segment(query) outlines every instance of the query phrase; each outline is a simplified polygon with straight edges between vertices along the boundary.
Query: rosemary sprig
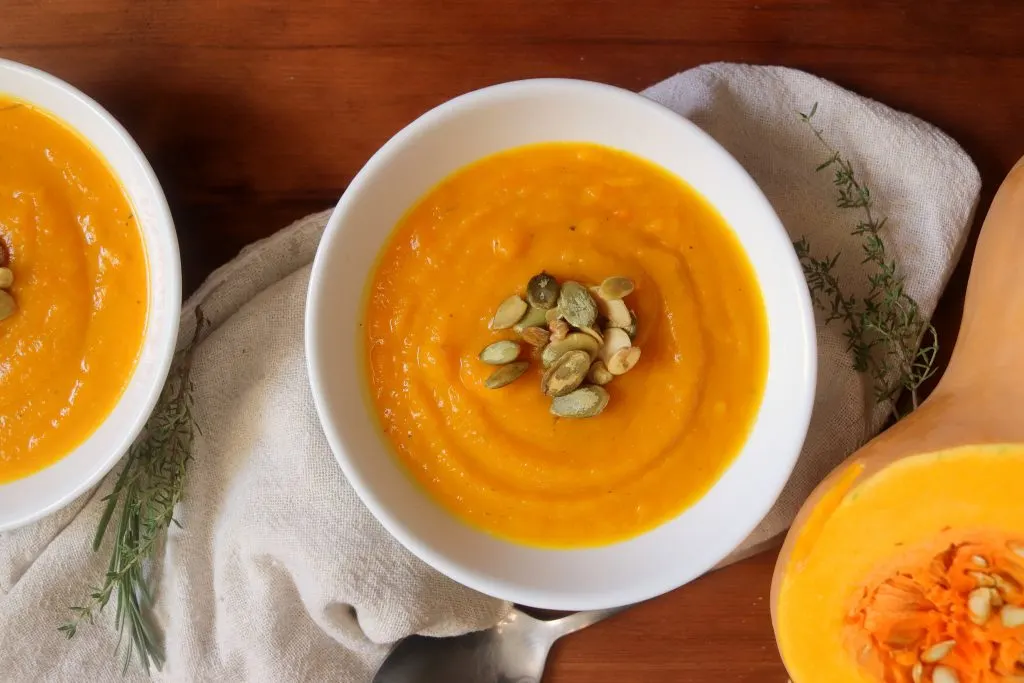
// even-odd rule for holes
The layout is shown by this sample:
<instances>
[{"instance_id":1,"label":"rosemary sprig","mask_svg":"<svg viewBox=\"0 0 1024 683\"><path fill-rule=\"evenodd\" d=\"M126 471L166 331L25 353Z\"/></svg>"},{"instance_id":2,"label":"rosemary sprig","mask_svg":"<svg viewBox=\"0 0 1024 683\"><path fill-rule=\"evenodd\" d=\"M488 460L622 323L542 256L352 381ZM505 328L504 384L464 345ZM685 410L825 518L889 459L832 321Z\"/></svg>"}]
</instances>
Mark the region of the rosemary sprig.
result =
<instances>
[{"instance_id":1,"label":"rosemary sprig","mask_svg":"<svg viewBox=\"0 0 1024 683\"><path fill-rule=\"evenodd\" d=\"M937 333L932 324L921 316L918 304L905 290L904 279L895 260L888 256L882 234L887 219L876 216L870 189L857 179L852 163L824 139L823 131L814 125L813 118L817 111L817 102L808 112L799 114L799 119L808 126L828 155L815 171L833 170L833 183L837 189L836 207L858 211L860 216L850 234L862 239L863 263L869 266L869 291L863 298L845 294L834 270L841 254L815 259L807 239L803 238L793 243L803 268L814 303L826 314L826 323L839 322L845 326L844 332L855 370L871 377L876 402L892 401L894 418L901 418L895 401L904 389L910 393L913 409L918 406L920 386L934 374L938 345Z\"/></svg>"},{"instance_id":2,"label":"rosemary sprig","mask_svg":"<svg viewBox=\"0 0 1024 683\"><path fill-rule=\"evenodd\" d=\"M84 605L71 607L72 619L58 628L69 639L74 637L83 620L91 624L116 592L115 624L120 633L118 647L125 641L124 670L128 667L134 652L144 669L161 668L164 660L163 649L149 622L146 611L153 598L145 574L147 561L174 520L174 509L181 498L194 435L199 431L192 415L192 386L191 377L193 353L205 322L202 312L197 306L195 332L191 344L177 353L156 408L140 438L132 445L112 492L104 498L106 505L93 540L93 552L98 551L113 519L117 515L113 547L107 571L101 585L92 588L88 601Z\"/></svg>"}]
</instances>

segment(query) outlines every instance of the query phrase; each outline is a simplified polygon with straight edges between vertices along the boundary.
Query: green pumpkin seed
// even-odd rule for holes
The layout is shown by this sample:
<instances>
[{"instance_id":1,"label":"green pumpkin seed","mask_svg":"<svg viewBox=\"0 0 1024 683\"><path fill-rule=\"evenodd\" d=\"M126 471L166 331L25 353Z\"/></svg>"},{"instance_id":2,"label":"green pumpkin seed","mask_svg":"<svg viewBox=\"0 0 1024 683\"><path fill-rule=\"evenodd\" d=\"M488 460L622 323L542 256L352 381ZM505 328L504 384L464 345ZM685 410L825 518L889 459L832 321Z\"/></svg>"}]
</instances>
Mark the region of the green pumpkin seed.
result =
<instances>
[{"instance_id":1,"label":"green pumpkin seed","mask_svg":"<svg viewBox=\"0 0 1024 683\"><path fill-rule=\"evenodd\" d=\"M512 362L516 360L520 353L520 347L518 343L508 340L501 340L493 343L484 348L479 354L479 359L485 363L492 365L504 365Z\"/></svg>"},{"instance_id":2,"label":"green pumpkin seed","mask_svg":"<svg viewBox=\"0 0 1024 683\"><path fill-rule=\"evenodd\" d=\"M531 327L542 327L547 324L546 315L546 311L530 306L524 316L513 326L513 331L518 334L522 335L525 330Z\"/></svg>"},{"instance_id":3,"label":"green pumpkin seed","mask_svg":"<svg viewBox=\"0 0 1024 683\"><path fill-rule=\"evenodd\" d=\"M490 389L497 389L505 386L513 382L523 375L529 367L529 363L525 361L518 361L500 367L493 372L485 381L485 386Z\"/></svg>"},{"instance_id":4,"label":"green pumpkin seed","mask_svg":"<svg viewBox=\"0 0 1024 683\"><path fill-rule=\"evenodd\" d=\"M584 381L590 366L590 356L587 352L580 350L573 350L565 353L555 361L542 377L541 388L546 395L554 397L565 395L575 390Z\"/></svg>"},{"instance_id":5,"label":"green pumpkin seed","mask_svg":"<svg viewBox=\"0 0 1024 683\"><path fill-rule=\"evenodd\" d=\"M533 306L540 309L547 310L552 309L556 304L559 297L560 287L556 279L544 271L530 279L527 286L527 301Z\"/></svg>"},{"instance_id":6,"label":"green pumpkin seed","mask_svg":"<svg viewBox=\"0 0 1024 683\"><path fill-rule=\"evenodd\" d=\"M586 351L591 356L597 353L599 346L595 339L585 334L579 332L570 334L562 340L549 343L544 349L541 356L542 366L547 369L560 357L569 351L580 350Z\"/></svg>"},{"instance_id":7,"label":"green pumpkin seed","mask_svg":"<svg viewBox=\"0 0 1024 683\"><path fill-rule=\"evenodd\" d=\"M549 343L551 335L547 329L540 327L529 327L522 332L522 336L523 340L532 346L539 348L543 348Z\"/></svg>"},{"instance_id":8,"label":"green pumpkin seed","mask_svg":"<svg viewBox=\"0 0 1024 683\"><path fill-rule=\"evenodd\" d=\"M11 295L5 291L0 290L0 322L14 314L16 307L15 301Z\"/></svg>"},{"instance_id":9,"label":"green pumpkin seed","mask_svg":"<svg viewBox=\"0 0 1024 683\"><path fill-rule=\"evenodd\" d=\"M558 308L567 322L577 328L592 327L597 317L597 306L587 289L582 284L570 281L563 284L558 300Z\"/></svg>"},{"instance_id":10,"label":"green pumpkin seed","mask_svg":"<svg viewBox=\"0 0 1024 683\"><path fill-rule=\"evenodd\" d=\"M507 329L513 327L518 321L522 319L528 308L527 303L517 295L512 295L501 303L489 324L489 328L493 330Z\"/></svg>"},{"instance_id":11,"label":"green pumpkin seed","mask_svg":"<svg viewBox=\"0 0 1024 683\"><path fill-rule=\"evenodd\" d=\"M616 276L605 279L599 287L599 296L606 301L620 300L632 293L635 288L633 281L626 277Z\"/></svg>"},{"instance_id":12,"label":"green pumpkin seed","mask_svg":"<svg viewBox=\"0 0 1024 683\"><path fill-rule=\"evenodd\" d=\"M609 403L609 395L603 387L587 385L577 389L571 393L553 398L550 410L551 414L559 417L570 418L586 418L595 416L601 413Z\"/></svg>"},{"instance_id":13,"label":"green pumpkin seed","mask_svg":"<svg viewBox=\"0 0 1024 683\"><path fill-rule=\"evenodd\" d=\"M594 361L589 370L586 378L591 384L602 386L608 384L613 380L614 376L608 369L603 361L599 359Z\"/></svg>"},{"instance_id":14,"label":"green pumpkin seed","mask_svg":"<svg viewBox=\"0 0 1024 683\"><path fill-rule=\"evenodd\" d=\"M13 285L14 279L14 273L8 268L4 267L0 267L0 289L8 289Z\"/></svg>"}]
</instances>

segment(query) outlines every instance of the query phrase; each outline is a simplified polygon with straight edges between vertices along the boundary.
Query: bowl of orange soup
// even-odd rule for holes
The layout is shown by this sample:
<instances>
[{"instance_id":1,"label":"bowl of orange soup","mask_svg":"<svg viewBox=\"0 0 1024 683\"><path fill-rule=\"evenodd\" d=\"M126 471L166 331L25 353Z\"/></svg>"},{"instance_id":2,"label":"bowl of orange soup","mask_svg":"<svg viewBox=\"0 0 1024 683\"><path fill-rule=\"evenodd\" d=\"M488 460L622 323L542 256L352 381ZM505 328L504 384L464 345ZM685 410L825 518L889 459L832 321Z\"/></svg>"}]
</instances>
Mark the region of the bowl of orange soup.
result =
<instances>
[{"instance_id":1,"label":"bowl of orange soup","mask_svg":"<svg viewBox=\"0 0 1024 683\"><path fill-rule=\"evenodd\" d=\"M502 84L463 95L423 115L385 144L357 175L333 212L312 268L306 314L306 348L313 396L330 445L348 480L381 523L413 553L460 583L514 602L552 609L587 609L629 604L663 593L704 573L733 551L768 512L790 475L806 434L815 388L815 335L808 290L789 238L758 186L726 151L688 120L634 93L591 82L541 79Z\"/></svg>"},{"instance_id":2,"label":"bowl of orange soup","mask_svg":"<svg viewBox=\"0 0 1024 683\"><path fill-rule=\"evenodd\" d=\"M0 59L0 388L0 530L17 527L59 509L93 486L114 466L144 425L166 378L177 334L181 290L179 257L173 224L161 189L143 154L122 127L94 101L62 81L26 66Z\"/></svg>"}]
</instances>

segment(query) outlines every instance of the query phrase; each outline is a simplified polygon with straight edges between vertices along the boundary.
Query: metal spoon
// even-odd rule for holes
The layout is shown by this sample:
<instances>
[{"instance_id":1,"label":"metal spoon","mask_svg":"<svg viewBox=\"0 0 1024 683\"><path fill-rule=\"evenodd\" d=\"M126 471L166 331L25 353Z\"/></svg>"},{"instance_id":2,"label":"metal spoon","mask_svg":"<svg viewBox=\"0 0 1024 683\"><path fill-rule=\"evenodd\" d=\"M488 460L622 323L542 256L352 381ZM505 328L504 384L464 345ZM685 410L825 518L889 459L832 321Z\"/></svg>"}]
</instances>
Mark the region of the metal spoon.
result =
<instances>
[{"instance_id":1,"label":"metal spoon","mask_svg":"<svg viewBox=\"0 0 1024 683\"><path fill-rule=\"evenodd\" d=\"M452 638L413 636L404 639L389 655L375 675L372 683L536 683L540 683L549 650L556 640L611 616L626 608L618 608L580 612L552 621L539 620L515 609L501 622L493 628Z\"/></svg>"}]
</instances>

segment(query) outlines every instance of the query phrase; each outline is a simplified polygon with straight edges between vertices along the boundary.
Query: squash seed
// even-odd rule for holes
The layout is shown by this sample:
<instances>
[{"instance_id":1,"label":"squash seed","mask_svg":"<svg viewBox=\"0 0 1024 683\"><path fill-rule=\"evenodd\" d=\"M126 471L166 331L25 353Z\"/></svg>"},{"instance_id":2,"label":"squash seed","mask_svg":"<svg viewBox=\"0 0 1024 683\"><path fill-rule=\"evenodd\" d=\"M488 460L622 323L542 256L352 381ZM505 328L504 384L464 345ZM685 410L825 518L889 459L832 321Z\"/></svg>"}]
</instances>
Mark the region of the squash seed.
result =
<instances>
[{"instance_id":1,"label":"squash seed","mask_svg":"<svg viewBox=\"0 0 1024 683\"><path fill-rule=\"evenodd\" d=\"M976 581L979 587L993 587L997 585L996 580L991 576L981 572L971 571L967 574Z\"/></svg>"},{"instance_id":2,"label":"squash seed","mask_svg":"<svg viewBox=\"0 0 1024 683\"><path fill-rule=\"evenodd\" d=\"M572 418L586 418L596 416L604 410L609 401L609 395L603 387L586 385L568 394L553 399L550 409L551 414L559 417Z\"/></svg>"},{"instance_id":3,"label":"squash seed","mask_svg":"<svg viewBox=\"0 0 1024 683\"><path fill-rule=\"evenodd\" d=\"M570 329L568 323L562 320L555 320L549 323L550 339L553 342L562 341L568 336Z\"/></svg>"},{"instance_id":4,"label":"squash seed","mask_svg":"<svg viewBox=\"0 0 1024 683\"><path fill-rule=\"evenodd\" d=\"M494 330L507 329L513 327L526 314L528 306L526 302L517 295L512 295L502 302L499 306L489 325L490 329Z\"/></svg>"},{"instance_id":5,"label":"squash seed","mask_svg":"<svg viewBox=\"0 0 1024 683\"><path fill-rule=\"evenodd\" d=\"M549 342L551 336L548 330L542 327L529 327L521 333L523 340L532 346L539 348L545 347Z\"/></svg>"},{"instance_id":6,"label":"squash seed","mask_svg":"<svg viewBox=\"0 0 1024 683\"><path fill-rule=\"evenodd\" d=\"M598 359L593 362L587 375L587 380L595 385L603 386L611 382L615 378L602 360Z\"/></svg>"},{"instance_id":7,"label":"squash seed","mask_svg":"<svg viewBox=\"0 0 1024 683\"><path fill-rule=\"evenodd\" d=\"M921 661L927 663L937 663L947 656L953 649L956 645L956 640L947 640L936 644L927 649L920 657Z\"/></svg>"},{"instance_id":8,"label":"squash seed","mask_svg":"<svg viewBox=\"0 0 1024 683\"><path fill-rule=\"evenodd\" d=\"M15 301L11 295L5 291L0 290L0 322L14 314L16 307Z\"/></svg>"},{"instance_id":9,"label":"squash seed","mask_svg":"<svg viewBox=\"0 0 1024 683\"><path fill-rule=\"evenodd\" d=\"M513 326L513 331L517 334L522 335L525 330L531 327L542 327L546 325L547 321L545 315L546 311L530 306L524 316Z\"/></svg>"},{"instance_id":10,"label":"squash seed","mask_svg":"<svg viewBox=\"0 0 1024 683\"><path fill-rule=\"evenodd\" d=\"M543 271L529 280L526 293L527 299L530 305L543 310L548 310L554 308L558 300L560 291L560 287L556 279Z\"/></svg>"},{"instance_id":11,"label":"squash seed","mask_svg":"<svg viewBox=\"0 0 1024 683\"><path fill-rule=\"evenodd\" d=\"M972 622L978 625L982 625L988 620L991 615L991 593L992 589L983 587L971 591L968 595L968 608Z\"/></svg>"},{"instance_id":12,"label":"squash seed","mask_svg":"<svg viewBox=\"0 0 1024 683\"><path fill-rule=\"evenodd\" d=\"M1007 628L1015 628L1024 626L1024 608L1011 605L1005 605L1000 611L1000 619L1003 626Z\"/></svg>"},{"instance_id":13,"label":"squash seed","mask_svg":"<svg viewBox=\"0 0 1024 683\"><path fill-rule=\"evenodd\" d=\"M13 271L5 267L0 267L0 289L8 289L13 285L14 279Z\"/></svg>"},{"instance_id":14,"label":"squash seed","mask_svg":"<svg viewBox=\"0 0 1024 683\"><path fill-rule=\"evenodd\" d=\"M1007 545L1010 550L1019 557L1024 558L1024 543L1014 542L1010 541Z\"/></svg>"},{"instance_id":15,"label":"squash seed","mask_svg":"<svg viewBox=\"0 0 1024 683\"><path fill-rule=\"evenodd\" d=\"M500 367L493 372L485 381L485 386L490 389L497 389L505 386L513 382L523 375L529 367L529 363L525 361L518 361Z\"/></svg>"},{"instance_id":16,"label":"squash seed","mask_svg":"<svg viewBox=\"0 0 1024 683\"><path fill-rule=\"evenodd\" d=\"M604 337L595 329L591 327L584 327L580 328L580 332L585 334L593 338L597 341L599 345L603 345L604 341Z\"/></svg>"},{"instance_id":17,"label":"squash seed","mask_svg":"<svg viewBox=\"0 0 1024 683\"><path fill-rule=\"evenodd\" d=\"M619 328L610 327L605 330L604 341L599 352L599 356L604 362L607 367L612 357L622 349L627 349L631 346L631 342L626 332Z\"/></svg>"},{"instance_id":18,"label":"squash seed","mask_svg":"<svg viewBox=\"0 0 1024 683\"><path fill-rule=\"evenodd\" d=\"M592 327L597 317L597 306L590 294L584 286L576 282L568 281L562 285L558 300L558 306L564 319L570 324L578 328Z\"/></svg>"},{"instance_id":19,"label":"squash seed","mask_svg":"<svg viewBox=\"0 0 1024 683\"><path fill-rule=\"evenodd\" d=\"M933 683L960 683L957 673L949 667L945 666L937 666L932 673L932 679Z\"/></svg>"},{"instance_id":20,"label":"squash seed","mask_svg":"<svg viewBox=\"0 0 1024 683\"><path fill-rule=\"evenodd\" d=\"M504 365L512 362L516 360L520 353L520 345L514 341L506 340L501 340L493 343L484 348L478 355L479 359L485 363L492 365Z\"/></svg>"},{"instance_id":21,"label":"squash seed","mask_svg":"<svg viewBox=\"0 0 1024 683\"><path fill-rule=\"evenodd\" d=\"M559 341L553 341L546 346L543 351L541 356L542 366L546 368L550 367L558 358L569 351L578 350L586 351L588 355L593 356L599 348L597 342L591 337L582 333L577 332L571 334Z\"/></svg>"},{"instance_id":22,"label":"squash seed","mask_svg":"<svg viewBox=\"0 0 1024 683\"><path fill-rule=\"evenodd\" d=\"M923 665L920 661L915 663L911 670L911 675L913 683L922 683L923 669Z\"/></svg>"},{"instance_id":23,"label":"squash seed","mask_svg":"<svg viewBox=\"0 0 1024 683\"><path fill-rule=\"evenodd\" d=\"M616 276L605 279L599 287L599 296L606 301L620 300L633 292L635 288L633 281L626 277Z\"/></svg>"},{"instance_id":24,"label":"squash seed","mask_svg":"<svg viewBox=\"0 0 1024 683\"><path fill-rule=\"evenodd\" d=\"M628 347L630 348L621 349L612 356L607 365L609 372L614 375L620 375L624 374L633 368L639 360L641 355L641 349L638 347Z\"/></svg>"},{"instance_id":25,"label":"squash seed","mask_svg":"<svg viewBox=\"0 0 1024 683\"><path fill-rule=\"evenodd\" d=\"M626 330L631 326L632 322L631 312L623 301L617 299L606 302L608 323L609 326Z\"/></svg>"},{"instance_id":26,"label":"squash seed","mask_svg":"<svg viewBox=\"0 0 1024 683\"><path fill-rule=\"evenodd\" d=\"M554 397L563 396L577 389L586 377L590 366L590 356L586 351L574 350L565 353L557 359L543 375L541 384L542 392L549 396Z\"/></svg>"},{"instance_id":27,"label":"squash seed","mask_svg":"<svg viewBox=\"0 0 1024 683\"><path fill-rule=\"evenodd\" d=\"M976 566L982 568L987 568L989 565L988 561L983 557L979 555L975 555L971 557L972 563Z\"/></svg>"}]
</instances>

